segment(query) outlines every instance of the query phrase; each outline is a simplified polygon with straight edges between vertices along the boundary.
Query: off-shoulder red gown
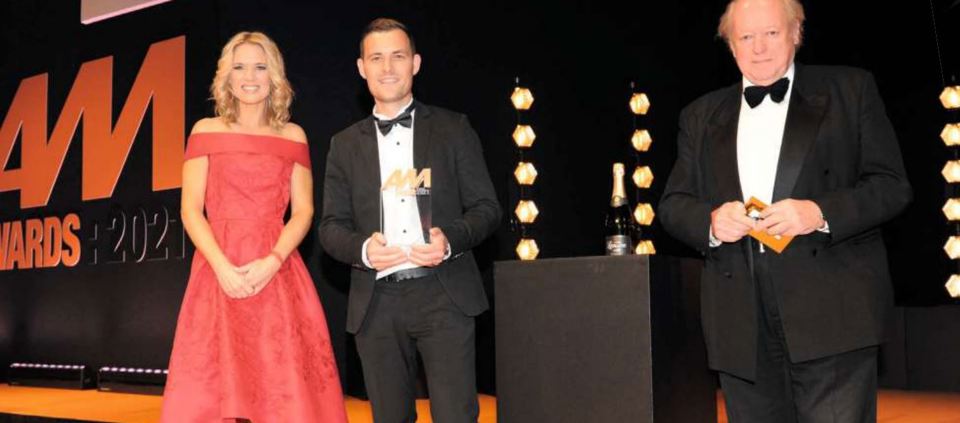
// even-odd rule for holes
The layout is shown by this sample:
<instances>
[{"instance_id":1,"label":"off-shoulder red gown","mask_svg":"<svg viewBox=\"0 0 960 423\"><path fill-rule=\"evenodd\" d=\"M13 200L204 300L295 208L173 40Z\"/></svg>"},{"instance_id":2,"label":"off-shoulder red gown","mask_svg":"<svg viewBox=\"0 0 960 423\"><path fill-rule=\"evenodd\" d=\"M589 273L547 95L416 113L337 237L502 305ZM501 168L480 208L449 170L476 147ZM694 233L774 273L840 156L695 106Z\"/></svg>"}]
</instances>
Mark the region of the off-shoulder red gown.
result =
<instances>
[{"instance_id":1,"label":"off-shoulder red gown","mask_svg":"<svg viewBox=\"0 0 960 423\"><path fill-rule=\"evenodd\" d=\"M315 287L299 253L293 251L267 286L254 297L233 300L223 292L211 267L199 251L193 257L191 273L179 316L164 397L161 421L170 423L215 422L233 418L251 419L254 423L283 422L345 423L346 418L342 393L325 318ZM307 145L275 136L228 133L199 133L189 137L185 160L206 155L209 163L205 195L206 216L218 244L233 264L239 266L270 253L284 225L283 217L289 203L291 175L295 164L310 167Z\"/></svg>"}]
</instances>

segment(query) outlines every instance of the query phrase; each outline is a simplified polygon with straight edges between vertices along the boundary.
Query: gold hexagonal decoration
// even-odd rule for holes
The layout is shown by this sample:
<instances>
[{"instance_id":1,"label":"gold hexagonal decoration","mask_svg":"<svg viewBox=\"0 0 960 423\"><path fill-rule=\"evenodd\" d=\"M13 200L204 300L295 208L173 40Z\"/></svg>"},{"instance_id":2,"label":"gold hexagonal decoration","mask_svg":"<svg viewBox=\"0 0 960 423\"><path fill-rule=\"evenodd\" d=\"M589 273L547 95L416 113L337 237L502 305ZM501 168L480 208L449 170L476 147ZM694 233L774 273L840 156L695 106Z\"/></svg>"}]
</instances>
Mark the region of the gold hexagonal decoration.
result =
<instances>
[{"instance_id":1,"label":"gold hexagonal decoration","mask_svg":"<svg viewBox=\"0 0 960 423\"><path fill-rule=\"evenodd\" d=\"M956 198L949 198L942 209L943 212L947 219L951 221L960 221L960 199Z\"/></svg>"},{"instance_id":2,"label":"gold hexagonal decoration","mask_svg":"<svg viewBox=\"0 0 960 423\"><path fill-rule=\"evenodd\" d=\"M534 142L536 135L533 130L531 126L527 125L517 125L513 134L513 138L517 146L521 148L527 148L531 147Z\"/></svg>"},{"instance_id":3,"label":"gold hexagonal decoration","mask_svg":"<svg viewBox=\"0 0 960 423\"><path fill-rule=\"evenodd\" d=\"M651 225L655 216L654 211L652 207L649 203L641 203L636 206L633 215L636 222L641 225L647 226Z\"/></svg>"},{"instance_id":4,"label":"gold hexagonal decoration","mask_svg":"<svg viewBox=\"0 0 960 423\"><path fill-rule=\"evenodd\" d=\"M644 93L634 93L629 101L629 105L632 112L637 115L645 115L651 105L648 96Z\"/></svg>"},{"instance_id":5,"label":"gold hexagonal decoration","mask_svg":"<svg viewBox=\"0 0 960 423\"><path fill-rule=\"evenodd\" d=\"M652 171L649 166L637 166L632 176L632 179L636 187L645 189L650 188L654 177Z\"/></svg>"},{"instance_id":6,"label":"gold hexagonal decoration","mask_svg":"<svg viewBox=\"0 0 960 423\"><path fill-rule=\"evenodd\" d=\"M657 254L653 243L649 240L642 240L638 242L638 243L635 249L635 254L640 255L650 255Z\"/></svg>"},{"instance_id":7,"label":"gold hexagonal decoration","mask_svg":"<svg viewBox=\"0 0 960 423\"><path fill-rule=\"evenodd\" d=\"M631 138L631 142L633 146L636 150L640 152L644 152L648 151L652 143L652 138L649 133L646 129L637 129L633 134Z\"/></svg>"},{"instance_id":8,"label":"gold hexagonal decoration","mask_svg":"<svg viewBox=\"0 0 960 423\"><path fill-rule=\"evenodd\" d=\"M518 184L523 185L533 185L538 174L537 170L532 163L528 162L519 162L515 170L514 174Z\"/></svg>"},{"instance_id":9,"label":"gold hexagonal decoration","mask_svg":"<svg viewBox=\"0 0 960 423\"><path fill-rule=\"evenodd\" d=\"M939 98L942 104L945 109L955 109L960 108L960 85L956 86L951 86L945 87L941 94Z\"/></svg>"},{"instance_id":10,"label":"gold hexagonal decoration","mask_svg":"<svg viewBox=\"0 0 960 423\"><path fill-rule=\"evenodd\" d=\"M948 240L944 246L944 250L949 257L954 260L960 258L960 236L951 236Z\"/></svg>"},{"instance_id":11,"label":"gold hexagonal decoration","mask_svg":"<svg viewBox=\"0 0 960 423\"><path fill-rule=\"evenodd\" d=\"M940 135L944 143L948 146L955 146L960 145L960 123L947 123L944 128Z\"/></svg>"},{"instance_id":12,"label":"gold hexagonal decoration","mask_svg":"<svg viewBox=\"0 0 960 423\"><path fill-rule=\"evenodd\" d=\"M534 98L531 91L529 89L520 87L516 87L513 92L510 98L513 105L517 110L529 110L534 102Z\"/></svg>"},{"instance_id":13,"label":"gold hexagonal decoration","mask_svg":"<svg viewBox=\"0 0 960 423\"><path fill-rule=\"evenodd\" d=\"M953 160L947 162L942 171L942 174L948 183L955 183L960 182L960 160Z\"/></svg>"},{"instance_id":14,"label":"gold hexagonal decoration","mask_svg":"<svg viewBox=\"0 0 960 423\"><path fill-rule=\"evenodd\" d=\"M960 298L960 275L956 274L952 274L945 286L950 296L954 298Z\"/></svg>"},{"instance_id":15,"label":"gold hexagonal decoration","mask_svg":"<svg viewBox=\"0 0 960 423\"><path fill-rule=\"evenodd\" d=\"M516 248L516 252L518 257L522 260L535 260L539 253L539 250L536 241L532 239L523 238L519 242Z\"/></svg>"},{"instance_id":16,"label":"gold hexagonal decoration","mask_svg":"<svg viewBox=\"0 0 960 423\"><path fill-rule=\"evenodd\" d=\"M533 201L529 200L520 200L515 210L515 214L520 222L527 224L533 223L536 219L539 213L537 207Z\"/></svg>"}]
</instances>

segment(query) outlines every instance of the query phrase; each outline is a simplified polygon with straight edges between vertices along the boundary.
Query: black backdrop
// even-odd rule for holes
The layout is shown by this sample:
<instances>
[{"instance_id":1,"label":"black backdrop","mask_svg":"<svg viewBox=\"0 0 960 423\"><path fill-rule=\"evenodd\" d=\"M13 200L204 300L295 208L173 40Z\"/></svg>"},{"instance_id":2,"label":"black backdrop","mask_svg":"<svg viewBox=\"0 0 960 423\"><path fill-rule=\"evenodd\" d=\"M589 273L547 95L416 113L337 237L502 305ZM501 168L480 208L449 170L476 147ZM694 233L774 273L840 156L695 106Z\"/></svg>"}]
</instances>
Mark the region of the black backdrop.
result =
<instances>
[{"instance_id":1,"label":"black backdrop","mask_svg":"<svg viewBox=\"0 0 960 423\"><path fill-rule=\"evenodd\" d=\"M186 35L186 125L212 112L207 92L221 45L237 30L262 30L272 36L284 51L289 77L296 91L292 118L304 127L311 141L317 201L322 197L322 175L330 135L369 113L372 104L355 67L360 30L372 17L391 16L410 24L424 61L414 91L420 100L467 113L483 140L487 162L504 208L511 213L517 198L512 176L517 156L510 136L516 118L508 99L516 75L537 98L529 118L538 136L529 157L540 171L533 194L541 213L532 230L544 258L601 254L602 217L609 195L611 162L631 161L628 83L633 81L652 98L651 111L643 121L654 137L653 149L643 157L656 175L649 199L657 198L675 157L676 120L681 107L705 92L738 81L739 75L724 45L713 34L725 1L630 2L615 7L613 2L443 2L407 1L293 2L246 0L179 0L88 26L79 24L79 2L41 0L0 4L0 114L5 114L22 78L49 72L49 129L53 126L81 62L114 55L114 121L150 43ZM942 285L955 266L943 255L942 246L951 229L940 211L947 192L939 170L951 155L937 137L947 117L936 99L945 82L960 71L960 8L956 0L911 1L887 5L865 0L841 2L805 1L809 20L798 60L806 63L858 65L874 72L900 140L916 199L906 213L888 226L887 237L899 304L915 306L951 304ZM13 361L44 361L165 367L189 267L188 260L175 257L160 262L86 265L84 256L76 268L0 271L0 366ZM118 210L179 210L179 190L150 192L150 119L144 121L113 198L80 202L80 134L76 135L47 207L20 210L18 192L0 193L0 221L78 213L87 222L106 219ZM326 310L342 375L349 392L360 389L359 368L344 328L347 283L345 269L322 255L314 233L301 245ZM492 261L513 258L516 235L506 221L496 235L477 251L491 291ZM480 317L478 360L481 390L494 390L492 312ZM650 232L660 254L691 254L654 226ZM16 145L7 169L19 167L20 145Z\"/></svg>"}]
</instances>

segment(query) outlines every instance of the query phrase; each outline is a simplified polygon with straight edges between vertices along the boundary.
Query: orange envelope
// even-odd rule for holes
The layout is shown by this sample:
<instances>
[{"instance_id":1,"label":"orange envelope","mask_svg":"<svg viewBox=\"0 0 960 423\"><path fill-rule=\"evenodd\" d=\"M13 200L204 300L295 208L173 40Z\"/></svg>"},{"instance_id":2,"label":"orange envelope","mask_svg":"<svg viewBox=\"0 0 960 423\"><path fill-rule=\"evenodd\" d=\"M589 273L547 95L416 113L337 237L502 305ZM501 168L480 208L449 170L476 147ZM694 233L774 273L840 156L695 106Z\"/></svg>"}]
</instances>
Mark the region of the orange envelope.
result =
<instances>
[{"instance_id":1,"label":"orange envelope","mask_svg":"<svg viewBox=\"0 0 960 423\"><path fill-rule=\"evenodd\" d=\"M793 238L792 236L770 235L763 231L751 230L748 234L756 239L777 253L781 253L786 248ZM767 207L767 205L754 197L751 197L745 205L748 216L757 215Z\"/></svg>"}]
</instances>

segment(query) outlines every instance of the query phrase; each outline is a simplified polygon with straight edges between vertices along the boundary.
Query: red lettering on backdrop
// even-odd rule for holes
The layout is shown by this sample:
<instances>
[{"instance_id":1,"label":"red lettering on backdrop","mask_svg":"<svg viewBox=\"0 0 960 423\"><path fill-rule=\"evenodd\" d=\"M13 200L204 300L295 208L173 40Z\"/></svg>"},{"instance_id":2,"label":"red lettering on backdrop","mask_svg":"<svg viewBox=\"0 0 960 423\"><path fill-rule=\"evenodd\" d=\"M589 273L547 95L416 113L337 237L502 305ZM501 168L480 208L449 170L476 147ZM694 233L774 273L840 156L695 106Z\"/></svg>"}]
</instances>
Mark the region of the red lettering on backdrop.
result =
<instances>
[{"instance_id":1,"label":"red lettering on backdrop","mask_svg":"<svg viewBox=\"0 0 960 423\"><path fill-rule=\"evenodd\" d=\"M115 126L111 129L112 103L112 56L85 62L79 70L49 139L47 135L47 73L22 80L0 128L0 192L20 190L20 208L42 207L47 204L79 122L83 118L82 200L90 200L111 197L147 108L153 103L152 187L154 191L176 188L181 185L181 167L184 143L185 36L154 43L148 51ZM19 135L21 139L21 168L6 169L15 141Z\"/></svg>"},{"instance_id":2,"label":"red lettering on backdrop","mask_svg":"<svg viewBox=\"0 0 960 423\"><path fill-rule=\"evenodd\" d=\"M23 234L22 226L20 221L11 221L8 229L10 238L7 251L7 269L22 268L25 259L24 257Z\"/></svg>"},{"instance_id":3,"label":"red lettering on backdrop","mask_svg":"<svg viewBox=\"0 0 960 423\"><path fill-rule=\"evenodd\" d=\"M3 222L0 226L0 270L4 270L8 268L6 266L7 262L7 254L10 237L10 222Z\"/></svg>"},{"instance_id":4,"label":"red lettering on backdrop","mask_svg":"<svg viewBox=\"0 0 960 423\"><path fill-rule=\"evenodd\" d=\"M43 268L42 254L43 228L43 223L41 219L28 219L26 222L26 238L25 255L26 261L23 265L22 269L29 269L34 267Z\"/></svg>"},{"instance_id":5,"label":"red lettering on backdrop","mask_svg":"<svg viewBox=\"0 0 960 423\"><path fill-rule=\"evenodd\" d=\"M54 216L43 218L43 267L55 267L61 262L62 237L62 226L59 218Z\"/></svg>"},{"instance_id":6,"label":"red lettering on backdrop","mask_svg":"<svg viewBox=\"0 0 960 423\"><path fill-rule=\"evenodd\" d=\"M77 214L71 213L63 218L62 227L63 243L64 247L62 251L61 256L63 263L66 267L73 267L77 265L80 259L80 241L75 232L80 229L80 221Z\"/></svg>"},{"instance_id":7,"label":"red lettering on backdrop","mask_svg":"<svg viewBox=\"0 0 960 423\"><path fill-rule=\"evenodd\" d=\"M43 268L55 267L62 263L67 267L73 267L77 265L80 259L81 247L80 240L76 233L80 228L80 220L78 214L72 213L67 215L62 219L55 216L41 218L3 222L0 226L0 270Z\"/></svg>"}]
</instances>

